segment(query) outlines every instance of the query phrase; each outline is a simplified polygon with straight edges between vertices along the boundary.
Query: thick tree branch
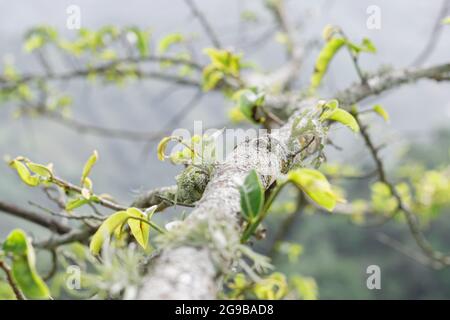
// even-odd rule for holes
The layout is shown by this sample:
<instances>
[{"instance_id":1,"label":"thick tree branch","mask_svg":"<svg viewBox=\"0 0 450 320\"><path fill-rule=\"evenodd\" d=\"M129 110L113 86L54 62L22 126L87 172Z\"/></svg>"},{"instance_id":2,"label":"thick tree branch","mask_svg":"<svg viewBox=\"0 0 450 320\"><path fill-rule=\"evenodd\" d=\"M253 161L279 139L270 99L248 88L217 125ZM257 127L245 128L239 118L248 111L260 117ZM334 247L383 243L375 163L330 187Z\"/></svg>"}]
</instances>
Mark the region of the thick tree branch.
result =
<instances>
[{"instance_id":1,"label":"thick tree branch","mask_svg":"<svg viewBox=\"0 0 450 320\"><path fill-rule=\"evenodd\" d=\"M218 165L201 199L191 214L183 221L181 229L173 231L175 237L154 262L150 272L143 283L143 287L140 293L139 299L215 299L218 290L220 277L235 263L237 249L240 245L241 226L239 222L240 200L238 186L245 178L250 170L255 169L260 175L265 188L269 187L281 174L287 170L290 157L288 144L290 139L292 123L298 114L294 114L286 125L270 134L246 142L236 147L224 162ZM194 241L195 235L205 231L205 241ZM307 101L302 107L316 105L311 101ZM297 145L295 151L300 150L302 146Z\"/></svg>"},{"instance_id":2,"label":"thick tree branch","mask_svg":"<svg viewBox=\"0 0 450 320\"><path fill-rule=\"evenodd\" d=\"M161 188L153 189L142 194L137 197L131 205L131 207L144 208L148 208L152 206L156 205L158 206L156 211L162 211L167 208L173 205L172 202L165 200L168 199L174 201L177 191L177 186L175 185L173 186L163 187Z\"/></svg>"},{"instance_id":3,"label":"thick tree branch","mask_svg":"<svg viewBox=\"0 0 450 320\"><path fill-rule=\"evenodd\" d=\"M446 63L426 68L409 68L390 71L383 74L371 76L372 77L367 78L367 84L359 84L353 85L347 89L337 93L335 97L340 101L342 105L349 106L361 101L370 96L378 95L384 92L398 87L405 84L417 82L418 80L427 79L438 81L450 81L450 63Z\"/></svg>"},{"instance_id":4,"label":"thick tree branch","mask_svg":"<svg viewBox=\"0 0 450 320\"><path fill-rule=\"evenodd\" d=\"M331 98L338 99L342 107L348 109L354 104L358 103L369 97L378 95L384 92L395 89L403 85L414 83L423 79L427 79L437 81L450 81L450 63L446 63L424 68L412 68L400 69L382 72L378 74L367 77L367 84L353 84L346 89L335 93ZM302 102L302 98L296 93L287 93L276 95L267 95L265 101L265 107L269 109L282 119L286 119L297 109L297 105Z\"/></svg>"}]
</instances>

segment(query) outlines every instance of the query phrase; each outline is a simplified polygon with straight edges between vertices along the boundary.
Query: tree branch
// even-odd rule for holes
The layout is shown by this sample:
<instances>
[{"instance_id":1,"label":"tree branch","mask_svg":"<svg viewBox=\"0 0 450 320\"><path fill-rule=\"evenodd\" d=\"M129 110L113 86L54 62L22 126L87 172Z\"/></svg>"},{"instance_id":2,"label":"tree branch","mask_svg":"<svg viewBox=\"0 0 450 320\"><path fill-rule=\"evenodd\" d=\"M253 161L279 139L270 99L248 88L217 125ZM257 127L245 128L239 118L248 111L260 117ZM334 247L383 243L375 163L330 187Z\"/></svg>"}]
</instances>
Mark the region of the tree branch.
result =
<instances>
[{"instance_id":1,"label":"tree branch","mask_svg":"<svg viewBox=\"0 0 450 320\"><path fill-rule=\"evenodd\" d=\"M174 237L151 266L151 270L144 280L142 289L139 296L140 299L212 299L216 297L221 277L235 261L240 246L241 226L239 221L240 197L238 189L239 181L243 181L250 170L255 169L262 178L263 187L267 188L283 173L289 169L291 144L288 146L291 135L292 123L298 114L294 114L288 123L278 130L273 130L271 133L238 145L223 163L218 164L202 197L193 211L183 222L180 230L176 229L168 235ZM304 108L315 105L315 101L305 101ZM299 150L302 146L298 144L293 152ZM195 240L197 236L206 238L203 240Z\"/></svg>"},{"instance_id":2,"label":"tree branch","mask_svg":"<svg viewBox=\"0 0 450 320\"><path fill-rule=\"evenodd\" d=\"M79 78L83 78L95 73L101 74L116 68L122 64L126 64L150 62L169 62L178 65L186 65L198 71L203 70L202 66L189 60L162 56L152 56L148 57L129 57L121 59L117 59L111 62L96 66L78 70L40 75L36 74L27 74L23 75L15 82L0 76L0 89L6 91L15 89L19 85L31 82L44 81L64 81ZM198 81L166 73L155 71L144 71L136 69L137 76L141 78L147 78L175 83L175 84L188 86L201 87L201 85Z\"/></svg>"},{"instance_id":3,"label":"tree branch","mask_svg":"<svg viewBox=\"0 0 450 320\"><path fill-rule=\"evenodd\" d=\"M433 52L434 50L444 27L442 21L446 16L450 9L450 0L443 0L442 5L437 16L429 38L424 48L413 61L412 66L419 66L423 64Z\"/></svg>"},{"instance_id":4,"label":"tree branch","mask_svg":"<svg viewBox=\"0 0 450 320\"><path fill-rule=\"evenodd\" d=\"M42 215L33 211L0 201L0 210L6 213L26 220L34 223L55 232L59 234L65 234L71 231L72 229L58 220L54 219L54 218Z\"/></svg>"},{"instance_id":5,"label":"tree branch","mask_svg":"<svg viewBox=\"0 0 450 320\"><path fill-rule=\"evenodd\" d=\"M446 63L426 68L411 68L395 70L367 78L367 84L355 84L347 89L337 93L335 96L343 106L350 106L365 99L370 96L377 95L405 84L412 83L422 79L428 79L438 81L450 81L450 63Z\"/></svg>"},{"instance_id":6,"label":"tree branch","mask_svg":"<svg viewBox=\"0 0 450 320\"><path fill-rule=\"evenodd\" d=\"M1 259L0 261L0 269L1 269L5 272L7 279L7 280L15 295L18 301L19 300L25 300L25 297L17 286L14 279L10 269L9 268Z\"/></svg>"},{"instance_id":7,"label":"tree branch","mask_svg":"<svg viewBox=\"0 0 450 320\"><path fill-rule=\"evenodd\" d=\"M210 24L203 13L199 10L194 1L195 0L185 0L185 2L188 6L190 9L192 13L199 21L208 37L216 48L222 48L222 46L218 38Z\"/></svg>"},{"instance_id":8,"label":"tree branch","mask_svg":"<svg viewBox=\"0 0 450 320\"><path fill-rule=\"evenodd\" d=\"M408 207L404 202L392 183L387 178L383 163L378 153L378 150L373 143L367 130L367 127L362 124L357 114L355 117L360 127L360 132L372 157L375 162L377 169L379 180L389 187L392 196L397 200L397 206L399 211L403 212L408 224L411 233L417 244L428 258L432 261L436 267L450 266L450 256L447 256L440 252L434 249L425 237L420 229L416 216Z\"/></svg>"}]
</instances>

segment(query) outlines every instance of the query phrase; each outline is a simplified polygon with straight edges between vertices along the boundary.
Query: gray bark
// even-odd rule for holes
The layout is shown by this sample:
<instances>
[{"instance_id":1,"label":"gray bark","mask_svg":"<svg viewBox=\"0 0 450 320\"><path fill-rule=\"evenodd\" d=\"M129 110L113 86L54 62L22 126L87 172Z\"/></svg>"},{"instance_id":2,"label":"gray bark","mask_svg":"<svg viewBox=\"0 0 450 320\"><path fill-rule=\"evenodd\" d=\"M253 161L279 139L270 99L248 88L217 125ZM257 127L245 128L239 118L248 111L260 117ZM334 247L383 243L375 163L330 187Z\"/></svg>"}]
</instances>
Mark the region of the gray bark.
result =
<instances>
[{"instance_id":1,"label":"gray bark","mask_svg":"<svg viewBox=\"0 0 450 320\"><path fill-rule=\"evenodd\" d=\"M250 170L255 169L260 175L265 188L271 185L286 169L290 154L299 150L302 146L298 143L293 147L288 145L294 115L289 122L277 131L246 142L238 146L227 158L224 162L218 165L202 197L197 206L187 219L182 224L186 231L179 233L188 238L187 234L196 232L201 224L208 230L207 243L193 243L185 246L182 239L175 245L164 249L162 253L154 262L148 275L144 280L139 299L215 299L220 285L220 276L231 268L236 257L241 233L241 227L239 217L240 206L239 183L243 181ZM311 100L307 105L312 105Z\"/></svg>"}]
</instances>

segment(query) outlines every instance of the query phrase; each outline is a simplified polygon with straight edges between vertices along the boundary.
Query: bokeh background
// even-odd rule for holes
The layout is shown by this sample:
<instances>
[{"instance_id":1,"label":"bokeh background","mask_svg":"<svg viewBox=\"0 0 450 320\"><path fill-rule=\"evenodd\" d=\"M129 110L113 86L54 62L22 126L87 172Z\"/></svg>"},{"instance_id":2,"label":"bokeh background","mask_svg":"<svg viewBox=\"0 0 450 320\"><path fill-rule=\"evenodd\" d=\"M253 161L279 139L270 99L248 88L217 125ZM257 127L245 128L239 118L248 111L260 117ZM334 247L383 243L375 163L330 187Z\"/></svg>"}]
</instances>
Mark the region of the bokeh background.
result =
<instances>
[{"instance_id":1,"label":"bokeh background","mask_svg":"<svg viewBox=\"0 0 450 320\"><path fill-rule=\"evenodd\" d=\"M301 243L305 249L298 262L288 263L286 256L278 255L274 261L277 267L288 273L298 273L314 277L319 285L320 298L327 299L405 299L450 298L450 270L435 271L402 254L379 241L380 234L386 234L415 248L405 225L394 223L378 228L360 228L339 216L303 214L297 218L287 237L289 241ZM82 134L45 119L13 118L14 105L0 105L0 156L24 155L38 162L53 162L58 174L77 182L84 161L95 148L99 151L101 159L92 174L97 190L113 194L121 203L129 203L138 191L171 184L180 169L156 159L156 143L134 142ZM370 71L385 65L409 67L425 47L442 6L442 1L355 1L305 1L287 0L289 18L298 28L298 39L305 41L319 39L324 26L329 23L341 26L350 38L357 40L367 36L377 45L377 55L364 55L361 60L363 68ZM201 28L183 1L143 0L113 1L63 0L6 1L0 0L0 58L13 57L22 72L42 72L38 60L22 51L23 36L27 29L39 24L47 24L57 27L60 33L69 37L75 32L66 28L66 8L73 3L81 7L81 26L94 29L106 25L152 27L152 44L169 32L180 32L194 36L199 61L207 61L200 48L210 45ZM380 102L390 113L391 121L388 125L379 120L371 126L378 132L377 141L390 143L382 153L391 169L397 167L400 154L425 162L431 166L449 162L450 131L450 84L422 81L415 85L406 86L365 102L365 106ZM128 84L122 88L76 80L63 84L63 89L74 97L73 116L77 120L101 126L150 132L171 129L164 125L196 94L196 89L176 88L170 84L152 81ZM260 0L197 0L198 5L209 19L223 44L245 53L246 59L254 61L264 70L270 70L282 64L285 57L282 46L275 40L274 23ZM192 128L194 120L202 120L205 126L220 126L227 121L227 111L230 106L218 93L210 93L202 98L195 108L184 114L173 128ZM0 199L24 205L30 200L40 203L45 200L43 194L22 184L6 163L0 163ZM328 150L329 160L370 166L370 160L364 151L361 138L338 128L334 142L343 147L344 151ZM358 78L346 53L340 53L333 62L324 82L322 94L329 97L338 90L345 88ZM437 248L450 249L450 217L447 211L426 232ZM450 26L443 29L425 65L446 62L450 56ZM19 225L37 237L45 237L46 231L0 212L0 239L12 228ZM372 264L380 265L382 273L382 290L366 289L366 267ZM312 49L306 60L297 83L299 89L308 82L319 47ZM381 10L381 30L369 30L366 26L368 5L378 5ZM241 11L254 11L258 18L257 23L244 23L241 18ZM367 181L348 185L359 195L368 190ZM257 246L263 253L270 244L271 238L270 229L276 227L276 221L271 221L268 239ZM56 71L64 63L55 58L52 62Z\"/></svg>"}]
</instances>

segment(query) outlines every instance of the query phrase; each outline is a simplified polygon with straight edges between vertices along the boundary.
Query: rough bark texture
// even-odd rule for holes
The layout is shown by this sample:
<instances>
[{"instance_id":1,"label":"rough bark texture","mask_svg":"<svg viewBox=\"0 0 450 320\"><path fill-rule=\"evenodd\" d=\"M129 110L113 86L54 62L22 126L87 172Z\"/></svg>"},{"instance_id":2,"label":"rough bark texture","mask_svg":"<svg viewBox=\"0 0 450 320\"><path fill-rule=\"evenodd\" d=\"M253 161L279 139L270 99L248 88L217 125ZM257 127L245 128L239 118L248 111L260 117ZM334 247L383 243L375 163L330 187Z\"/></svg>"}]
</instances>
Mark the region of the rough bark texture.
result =
<instances>
[{"instance_id":1,"label":"rough bark texture","mask_svg":"<svg viewBox=\"0 0 450 320\"><path fill-rule=\"evenodd\" d=\"M294 115L289 122L279 130L239 145L215 171L203 195L196 208L182 224L187 231L182 232L184 239L180 239L179 246L175 245L164 249L160 257L156 258L148 275L144 280L139 299L215 299L220 285L220 275L230 269L236 256L236 251L240 241L241 227L239 222L240 198L238 187L252 168L259 173L266 188L286 170L286 166L289 161L289 155L298 151L301 147L300 143L288 146ZM188 246L183 245L189 233L194 234L200 225L204 225L208 235L205 243L201 244L194 241Z\"/></svg>"}]
</instances>

